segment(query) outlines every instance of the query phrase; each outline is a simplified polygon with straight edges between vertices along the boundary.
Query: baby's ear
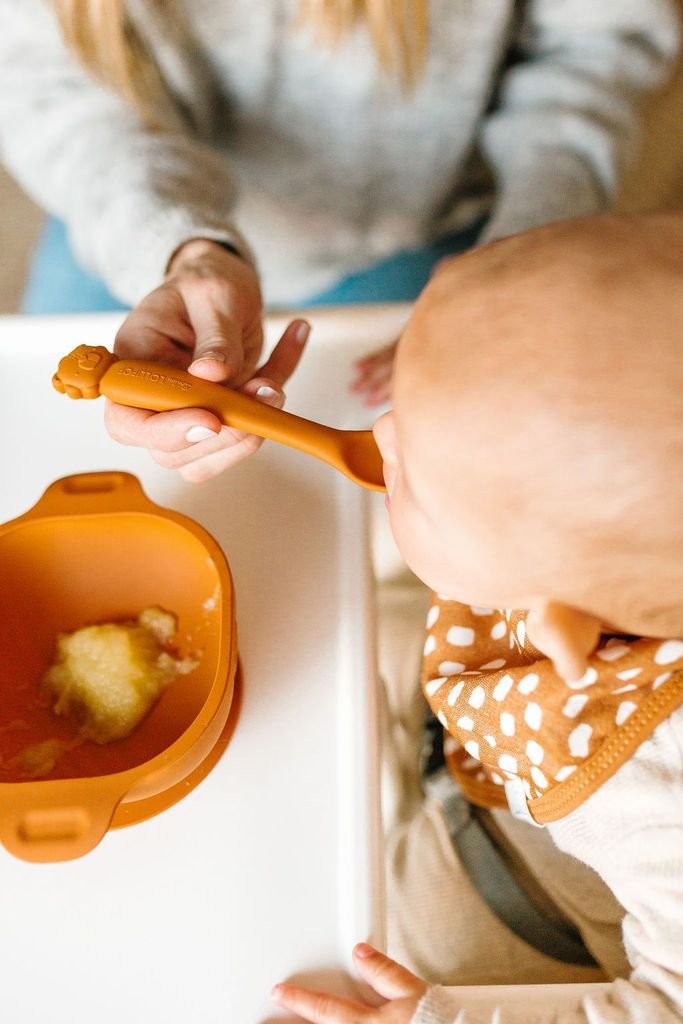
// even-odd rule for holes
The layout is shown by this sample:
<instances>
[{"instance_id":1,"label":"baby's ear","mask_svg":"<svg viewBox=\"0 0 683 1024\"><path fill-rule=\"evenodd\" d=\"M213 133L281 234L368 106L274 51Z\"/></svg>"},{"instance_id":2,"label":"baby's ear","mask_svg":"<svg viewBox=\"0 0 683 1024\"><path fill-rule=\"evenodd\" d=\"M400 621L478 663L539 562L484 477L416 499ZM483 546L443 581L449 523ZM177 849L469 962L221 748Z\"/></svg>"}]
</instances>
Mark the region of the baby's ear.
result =
<instances>
[{"instance_id":1,"label":"baby's ear","mask_svg":"<svg viewBox=\"0 0 683 1024\"><path fill-rule=\"evenodd\" d=\"M557 602L546 602L529 612L527 623L527 634L532 644L552 661L556 672L564 679L571 682L581 678L587 669L587 658L595 649L598 643L601 631L601 622L594 616Z\"/></svg>"}]
</instances>

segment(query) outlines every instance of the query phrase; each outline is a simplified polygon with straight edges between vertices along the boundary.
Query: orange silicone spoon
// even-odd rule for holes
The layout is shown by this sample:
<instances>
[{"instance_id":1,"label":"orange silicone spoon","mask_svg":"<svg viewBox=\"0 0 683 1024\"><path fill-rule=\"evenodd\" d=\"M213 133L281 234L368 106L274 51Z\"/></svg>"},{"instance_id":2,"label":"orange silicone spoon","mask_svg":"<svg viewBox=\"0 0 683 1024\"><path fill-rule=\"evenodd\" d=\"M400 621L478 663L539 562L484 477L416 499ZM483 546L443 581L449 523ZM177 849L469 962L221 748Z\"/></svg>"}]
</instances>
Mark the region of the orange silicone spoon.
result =
<instances>
[{"instance_id":1,"label":"orange silicone spoon","mask_svg":"<svg viewBox=\"0 0 683 1024\"><path fill-rule=\"evenodd\" d=\"M285 444L325 461L361 486L378 491L385 490L382 469L382 459L370 430L342 430L323 425L261 403L222 385L200 379L182 370L149 361L122 360L102 346L81 345L61 360L52 382L56 389L72 398L91 399L103 395L120 404L157 411L166 411L184 408L204 408L214 413L228 426Z\"/></svg>"}]
</instances>

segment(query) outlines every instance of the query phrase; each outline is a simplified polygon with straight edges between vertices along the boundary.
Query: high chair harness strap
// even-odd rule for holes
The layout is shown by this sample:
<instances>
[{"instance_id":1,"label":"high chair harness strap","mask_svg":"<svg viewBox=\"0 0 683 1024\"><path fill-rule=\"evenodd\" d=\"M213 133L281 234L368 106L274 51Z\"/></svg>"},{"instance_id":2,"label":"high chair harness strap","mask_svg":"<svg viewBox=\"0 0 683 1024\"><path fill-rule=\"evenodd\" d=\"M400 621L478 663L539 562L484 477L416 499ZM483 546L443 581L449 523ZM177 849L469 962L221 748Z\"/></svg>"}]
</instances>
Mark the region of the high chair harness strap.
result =
<instances>
[{"instance_id":1,"label":"high chair harness strap","mask_svg":"<svg viewBox=\"0 0 683 1024\"><path fill-rule=\"evenodd\" d=\"M596 966L596 962L584 944L580 934L562 914L517 858L489 813L469 803L445 767L422 779L426 794L440 804L449 834L460 861L475 888L489 908L506 927L529 945L546 955L565 963L586 966Z\"/></svg>"}]
</instances>

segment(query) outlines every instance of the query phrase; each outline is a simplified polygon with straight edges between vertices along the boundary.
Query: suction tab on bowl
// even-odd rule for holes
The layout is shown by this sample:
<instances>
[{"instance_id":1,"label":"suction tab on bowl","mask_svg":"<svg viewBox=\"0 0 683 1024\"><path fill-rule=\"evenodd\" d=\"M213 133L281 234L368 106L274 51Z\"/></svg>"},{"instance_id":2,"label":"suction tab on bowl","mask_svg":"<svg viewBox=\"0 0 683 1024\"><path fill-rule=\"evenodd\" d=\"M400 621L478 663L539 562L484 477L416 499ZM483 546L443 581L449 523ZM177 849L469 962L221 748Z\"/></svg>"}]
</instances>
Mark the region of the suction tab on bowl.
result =
<instances>
[{"instance_id":1,"label":"suction tab on bowl","mask_svg":"<svg viewBox=\"0 0 683 1024\"><path fill-rule=\"evenodd\" d=\"M74 399L92 399L100 396L99 383L106 372L119 358L103 346L94 346L80 345L69 354L60 360L58 370L52 378L53 385L57 391Z\"/></svg>"},{"instance_id":2,"label":"suction tab on bowl","mask_svg":"<svg viewBox=\"0 0 683 1024\"><path fill-rule=\"evenodd\" d=\"M124 794L127 784L115 776L110 779L73 779L39 783L26 783L12 787L4 797L0 817L0 842L13 855L23 860L36 863L48 863L75 859L88 853L97 846L107 831L117 806Z\"/></svg>"}]
</instances>

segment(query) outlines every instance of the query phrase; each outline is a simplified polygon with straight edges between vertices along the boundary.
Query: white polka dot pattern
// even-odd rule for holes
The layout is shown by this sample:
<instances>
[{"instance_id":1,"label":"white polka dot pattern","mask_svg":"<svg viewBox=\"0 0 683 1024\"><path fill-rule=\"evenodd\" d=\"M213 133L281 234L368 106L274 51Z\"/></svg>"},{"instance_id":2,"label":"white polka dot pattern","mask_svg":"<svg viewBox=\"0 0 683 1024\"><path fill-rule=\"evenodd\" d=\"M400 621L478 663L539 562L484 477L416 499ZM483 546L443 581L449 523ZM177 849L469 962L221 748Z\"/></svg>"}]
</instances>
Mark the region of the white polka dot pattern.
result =
<instances>
[{"instance_id":1,"label":"white polka dot pattern","mask_svg":"<svg viewBox=\"0 0 683 1024\"><path fill-rule=\"evenodd\" d=\"M575 727L570 734L568 739L569 751L574 757L587 757L589 749L589 742L593 731L591 726L587 723L581 723Z\"/></svg>"},{"instance_id":2,"label":"white polka dot pattern","mask_svg":"<svg viewBox=\"0 0 683 1024\"><path fill-rule=\"evenodd\" d=\"M475 633L473 629L459 626L453 626L448 630L447 637L448 643L454 646L471 646L474 642Z\"/></svg>"},{"instance_id":3,"label":"white polka dot pattern","mask_svg":"<svg viewBox=\"0 0 683 1024\"><path fill-rule=\"evenodd\" d=\"M604 637L581 677L567 682L556 675L550 661L532 646L527 636L524 612L461 605L451 601L434 602L429 612L422 687L438 719L453 736L446 749L447 764L464 785L465 776L499 794L506 777L519 776L532 800L563 784L621 728L630 728L642 705L674 676L681 681L681 703L683 699L683 642Z\"/></svg>"},{"instance_id":4,"label":"white polka dot pattern","mask_svg":"<svg viewBox=\"0 0 683 1024\"><path fill-rule=\"evenodd\" d=\"M527 695L534 691L538 684L539 680L539 676L535 673L529 673L521 679L518 685L518 689L521 694Z\"/></svg>"},{"instance_id":5,"label":"white polka dot pattern","mask_svg":"<svg viewBox=\"0 0 683 1024\"><path fill-rule=\"evenodd\" d=\"M513 685L513 678L508 674L506 674L498 681L493 691L493 698L497 701L504 701Z\"/></svg>"},{"instance_id":6,"label":"white polka dot pattern","mask_svg":"<svg viewBox=\"0 0 683 1024\"><path fill-rule=\"evenodd\" d=\"M507 711L500 714L500 727L501 731L505 736L510 737L515 736L515 720L513 715Z\"/></svg>"},{"instance_id":7,"label":"white polka dot pattern","mask_svg":"<svg viewBox=\"0 0 683 1024\"><path fill-rule=\"evenodd\" d=\"M526 753L530 761L535 765L539 765L542 763L544 756L544 751L538 742L531 740L526 744Z\"/></svg>"},{"instance_id":8,"label":"white polka dot pattern","mask_svg":"<svg viewBox=\"0 0 683 1024\"><path fill-rule=\"evenodd\" d=\"M615 720L617 725L623 724L632 713L637 709L637 705L634 703L629 701L625 701L618 706Z\"/></svg>"},{"instance_id":9,"label":"white polka dot pattern","mask_svg":"<svg viewBox=\"0 0 683 1024\"><path fill-rule=\"evenodd\" d=\"M485 698L485 691L481 685L477 685L470 695L468 702L471 706L477 709L483 705Z\"/></svg>"},{"instance_id":10,"label":"white polka dot pattern","mask_svg":"<svg viewBox=\"0 0 683 1024\"><path fill-rule=\"evenodd\" d=\"M530 702L527 706L524 713L524 719L529 727L535 730L540 729L542 722L542 711L539 705L534 702Z\"/></svg>"},{"instance_id":11,"label":"white polka dot pattern","mask_svg":"<svg viewBox=\"0 0 683 1024\"><path fill-rule=\"evenodd\" d=\"M448 703L450 707L454 706L458 699L463 689L465 684L465 680L461 680L453 686L448 696Z\"/></svg>"},{"instance_id":12,"label":"white polka dot pattern","mask_svg":"<svg viewBox=\"0 0 683 1024\"><path fill-rule=\"evenodd\" d=\"M588 695L584 694L574 694L568 698L568 699L562 710L563 714L570 718L576 718L585 706L588 700Z\"/></svg>"},{"instance_id":13,"label":"white polka dot pattern","mask_svg":"<svg viewBox=\"0 0 683 1024\"><path fill-rule=\"evenodd\" d=\"M547 788L548 784L546 777L538 767L532 766L530 770L531 779L536 783L536 785L543 789Z\"/></svg>"},{"instance_id":14,"label":"white polka dot pattern","mask_svg":"<svg viewBox=\"0 0 683 1024\"><path fill-rule=\"evenodd\" d=\"M428 697L432 697L446 681L447 677L443 676L430 680L425 687L425 692Z\"/></svg>"},{"instance_id":15,"label":"white polka dot pattern","mask_svg":"<svg viewBox=\"0 0 683 1024\"><path fill-rule=\"evenodd\" d=\"M683 641L679 640L669 640L661 645L655 655L654 659L657 665L667 665L673 662L683 659Z\"/></svg>"},{"instance_id":16,"label":"white polka dot pattern","mask_svg":"<svg viewBox=\"0 0 683 1024\"><path fill-rule=\"evenodd\" d=\"M426 624L426 628L429 630L434 626L438 619L440 614L440 606L435 604L429 610L427 617Z\"/></svg>"},{"instance_id":17,"label":"white polka dot pattern","mask_svg":"<svg viewBox=\"0 0 683 1024\"><path fill-rule=\"evenodd\" d=\"M454 675L464 670L465 666L463 663L450 661L442 661L439 666L439 673L445 675Z\"/></svg>"}]
</instances>

